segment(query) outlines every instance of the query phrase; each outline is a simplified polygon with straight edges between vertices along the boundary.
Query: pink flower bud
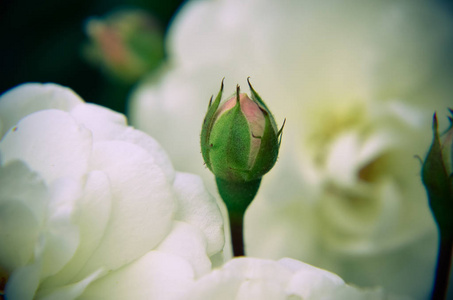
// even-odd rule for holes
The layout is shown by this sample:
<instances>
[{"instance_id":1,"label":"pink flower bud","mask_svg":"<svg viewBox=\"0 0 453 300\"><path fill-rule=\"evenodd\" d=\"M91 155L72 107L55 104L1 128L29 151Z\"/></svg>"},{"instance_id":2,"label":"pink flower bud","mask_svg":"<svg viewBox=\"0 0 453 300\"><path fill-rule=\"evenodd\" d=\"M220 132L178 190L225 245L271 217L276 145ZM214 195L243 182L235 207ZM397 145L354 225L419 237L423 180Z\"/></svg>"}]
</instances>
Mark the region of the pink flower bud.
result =
<instances>
[{"instance_id":1,"label":"pink flower bud","mask_svg":"<svg viewBox=\"0 0 453 300\"><path fill-rule=\"evenodd\" d=\"M247 94L240 92L238 86L236 95L220 105L223 85L215 101L209 108L203 124L201 145L204 160L209 169L219 178L229 181L249 181L260 178L272 168L277 159L280 142L281 130L278 132L273 116L259 96L253 89L249 83L253 98L249 98Z\"/></svg>"}]
</instances>

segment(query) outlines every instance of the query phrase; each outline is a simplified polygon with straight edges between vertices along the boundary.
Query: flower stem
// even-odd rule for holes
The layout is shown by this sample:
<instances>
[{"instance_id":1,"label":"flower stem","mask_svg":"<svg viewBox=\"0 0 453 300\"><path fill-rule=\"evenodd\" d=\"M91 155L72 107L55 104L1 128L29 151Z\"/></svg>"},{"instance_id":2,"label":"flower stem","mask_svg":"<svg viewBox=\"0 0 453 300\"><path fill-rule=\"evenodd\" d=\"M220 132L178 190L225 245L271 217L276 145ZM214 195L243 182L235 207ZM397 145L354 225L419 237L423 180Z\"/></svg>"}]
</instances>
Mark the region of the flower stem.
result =
<instances>
[{"instance_id":1,"label":"flower stem","mask_svg":"<svg viewBox=\"0 0 453 300\"><path fill-rule=\"evenodd\" d=\"M244 217L240 218L237 218L235 221L230 219L230 226L231 238L233 250L233 254L235 257L244 256L245 256L244 243L244 225L243 227L244 221Z\"/></svg>"},{"instance_id":2,"label":"flower stem","mask_svg":"<svg viewBox=\"0 0 453 300\"><path fill-rule=\"evenodd\" d=\"M440 242L438 254L436 272L434 286L432 294L432 300L445 300L447 296L450 270L452 259L453 241L453 237L440 234Z\"/></svg>"},{"instance_id":3,"label":"flower stem","mask_svg":"<svg viewBox=\"0 0 453 300\"><path fill-rule=\"evenodd\" d=\"M238 182L234 181L229 181L216 177L216 181L219 193L227 207L229 217L231 234L231 239L233 246L233 253L235 257L245 255L244 242L244 225L244 216L247 208L254 198L259 188L261 182L261 178L255 180Z\"/></svg>"}]
</instances>

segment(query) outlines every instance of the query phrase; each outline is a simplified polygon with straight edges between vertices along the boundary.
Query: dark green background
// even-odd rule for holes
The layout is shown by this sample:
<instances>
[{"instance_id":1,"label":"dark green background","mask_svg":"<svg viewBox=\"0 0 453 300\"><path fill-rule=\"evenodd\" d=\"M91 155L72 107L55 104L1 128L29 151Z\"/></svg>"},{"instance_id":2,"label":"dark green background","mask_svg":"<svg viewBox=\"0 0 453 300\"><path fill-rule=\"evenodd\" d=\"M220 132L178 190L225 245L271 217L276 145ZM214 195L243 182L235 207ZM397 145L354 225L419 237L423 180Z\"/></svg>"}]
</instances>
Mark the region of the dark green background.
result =
<instances>
[{"instance_id":1,"label":"dark green background","mask_svg":"<svg viewBox=\"0 0 453 300\"><path fill-rule=\"evenodd\" d=\"M0 93L24 82L54 82L72 88L85 100L89 102L95 102L110 107L116 110L124 112L124 101L131 86L109 81L99 70L86 62L82 55L82 45L88 41L84 31L84 24L88 17L93 16L102 17L107 13L119 7L137 7L145 9L153 14L165 30L173 16L181 4L182 0L67 0L46 0L42 1L32 0L0 0Z\"/></svg>"}]
</instances>

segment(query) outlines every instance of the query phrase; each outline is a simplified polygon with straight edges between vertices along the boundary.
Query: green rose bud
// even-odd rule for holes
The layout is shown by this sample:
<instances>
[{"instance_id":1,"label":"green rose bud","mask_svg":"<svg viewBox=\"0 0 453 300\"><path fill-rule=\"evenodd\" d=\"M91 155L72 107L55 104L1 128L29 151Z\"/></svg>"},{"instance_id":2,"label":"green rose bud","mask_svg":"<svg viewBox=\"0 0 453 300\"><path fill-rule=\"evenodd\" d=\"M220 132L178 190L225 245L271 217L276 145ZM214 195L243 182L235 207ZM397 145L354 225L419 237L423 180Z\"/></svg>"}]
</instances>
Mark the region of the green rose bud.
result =
<instances>
[{"instance_id":1,"label":"green rose bud","mask_svg":"<svg viewBox=\"0 0 453 300\"><path fill-rule=\"evenodd\" d=\"M427 192L429 200L429 204L442 235L446 235L453 239L453 164L453 119L449 116L450 124L449 129L440 137L438 130L438 123L436 113L433 119L433 141L422 168L422 180ZM450 111L453 116L453 110Z\"/></svg>"},{"instance_id":2,"label":"green rose bud","mask_svg":"<svg viewBox=\"0 0 453 300\"><path fill-rule=\"evenodd\" d=\"M223 89L223 80L219 92L214 102L210 101L208 110L203 123L201 135L201 145L202 153L206 166L214 173L219 193L226 205L229 217L234 256L244 256L243 227L243 222L245 211L255 196L259 188L262 176L270 170L276 162L281 141L282 128L278 130L274 119L270 111L260 97L251 86L249 79L247 79L251 92L251 100L247 94L241 93L238 85L235 95L220 105Z\"/></svg>"},{"instance_id":3,"label":"green rose bud","mask_svg":"<svg viewBox=\"0 0 453 300\"><path fill-rule=\"evenodd\" d=\"M270 111L260 97L255 91L248 80L251 92L251 100L246 93L240 93L239 85L235 95L221 105L220 104L223 88L223 82L220 90L214 102L210 101L209 108L203 123L201 138L201 144L202 154L207 167L214 173L216 177L228 181L241 182L259 179L273 167L277 159L282 131L278 130L274 119Z\"/></svg>"}]
</instances>

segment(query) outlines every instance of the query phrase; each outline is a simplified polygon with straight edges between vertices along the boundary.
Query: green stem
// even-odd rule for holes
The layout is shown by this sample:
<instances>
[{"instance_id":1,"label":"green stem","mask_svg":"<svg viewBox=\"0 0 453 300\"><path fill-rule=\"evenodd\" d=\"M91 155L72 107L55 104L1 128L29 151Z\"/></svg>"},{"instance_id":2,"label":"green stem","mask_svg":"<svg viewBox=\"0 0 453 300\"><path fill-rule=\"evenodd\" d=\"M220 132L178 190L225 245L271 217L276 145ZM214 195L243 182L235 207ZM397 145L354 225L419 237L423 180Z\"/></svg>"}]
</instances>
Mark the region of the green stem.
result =
<instances>
[{"instance_id":1,"label":"green stem","mask_svg":"<svg viewBox=\"0 0 453 300\"><path fill-rule=\"evenodd\" d=\"M243 223L244 218L242 216L242 219L238 219L234 222L233 223L230 217L230 226L231 238L233 250L233 254L235 257L244 256L245 256L244 243L244 233L243 235L244 229Z\"/></svg>"},{"instance_id":2,"label":"green stem","mask_svg":"<svg viewBox=\"0 0 453 300\"><path fill-rule=\"evenodd\" d=\"M452 259L453 241L453 237L447 236L440 234L440 242L438 254L436 272L434 286L432 294L432 300L445 300L447 296L450 270Z\"/></svg>"},{"instance_id":3,"label":"green stem","mask_svg":"<svg viewBox=\"0 0 453 300\"><path fill-rule=\"evenodd\" d=\"M231 239L233 246L233 255L236 257L245 255L243 232L244 232L244 216L246 210L256 195L261 182L261 178L255 180L243 182L227 181L220 178L216 177L216 181L220 196L221 196L227 207L230 224L231 235Z\"/></svg>"}]
</instances>

